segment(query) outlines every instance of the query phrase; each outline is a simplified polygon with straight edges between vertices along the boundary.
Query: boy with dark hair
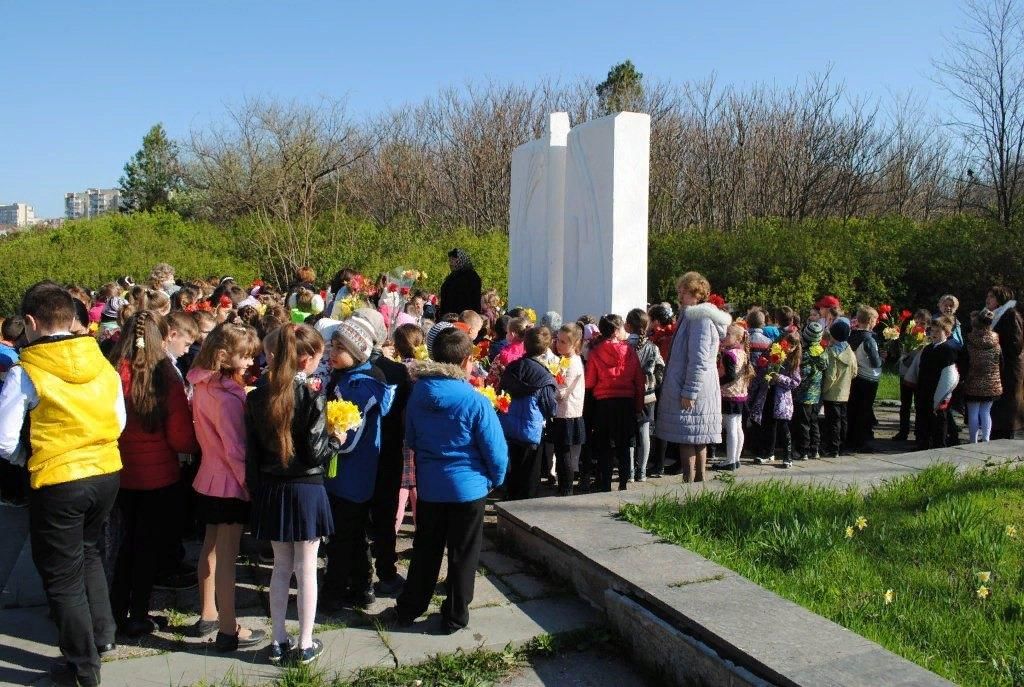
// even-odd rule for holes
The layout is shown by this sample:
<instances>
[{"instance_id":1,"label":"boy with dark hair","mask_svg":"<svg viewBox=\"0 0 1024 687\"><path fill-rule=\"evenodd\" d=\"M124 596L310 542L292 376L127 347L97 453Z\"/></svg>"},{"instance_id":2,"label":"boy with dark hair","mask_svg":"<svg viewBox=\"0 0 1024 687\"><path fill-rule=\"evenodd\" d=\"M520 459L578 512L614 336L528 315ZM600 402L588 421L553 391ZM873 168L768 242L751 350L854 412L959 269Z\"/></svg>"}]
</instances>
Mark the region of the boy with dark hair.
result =
<instances>
[{"instance_id":1,"label":"boy with dark hair","mask_svg":"<svg viewBox=\"0 0 1024 687\"><path fill-rule=\"evenodd\" d=\"M509 465L506 483L506 495L509 501L536 497L540 481L542 458L541 443L546 422L553 416L557 406L556 383L553 375L541 360L549 351L552 339L550 330L546 327L530 328L524 335L524 356L510 364L501 376L502 389L510 395L512 400L508 412L503 414L499 418L509 449Z\"/></svg>"},{"instance_id":2,"label":"boy with dark hair","mask_svg":"<svg viewBox=\"0 0 1024 687\"><path fill-rule=\"evenodd\" d=\"M121 464L117 440L125 425L125 407L119 375L101 354L95 338L70 334L77 313L72 297L56 283L41 282L26 290L21 306L27 344L22 348L20 364L9 371L0 394L0 457L20 464L26 460L30 477L29 513L32 554L47 595L63 658L50 676L57 685L99 685L100 681L100 654L114 649L115 626L97 540L118 493ZM28 419L27 446L23 445L23 430Z\"/></svg>"},{"instance_id":3,"label":"boy with dark hair","mask_svg":"<svg viewBox=\"0 0 1024 687\"><path fill-rule=\"evenodd\" d=\"M858 308L855 322L856 328L850 333L849 344L857 359L857 374L852 383L848 405L848 447L855 452L874 452L874 448L868 443L873 439L873 406L880 382L884 360L873 331L878 321L878 312L872 307L863 305Z\"/></svg>"},{"instance_id":4,"label":"boy with dark hair","mask_svg":"<svg viewBox=\"0 0 1024 687\"><path fill-rule=\"evenodd\" d=\"M929 344L921 351L916 370L912 369L908 376L912 381L916 381L915 403L916 409L917 446L920 451L947 446L946 418L952 394L960 379L956 366L958 351L950 342L949 337L954 325L952 318L944 316L933 319L928 328Z\"/></svg>"},{"instance_id":5,"label":"boy with dark hair","mask_svg":"<svg viewBox=\"0 0 1024 687\"><path fill-rule=\"evenodd\" d=\"M489 401L468 383L467 378L473 366L473 344L466 333L452 327L439 333L432 349L432 361L417 363L417 379L408 402L406 414L406 444L416 455L418 500L416 533L408 579L395 607L385 612L384 621L408 626L428 608L435 589L445 548L448 553L448 569L445 586L446 597L440 608L442 631L449 633L467 627L483 533L484 506L487 494L503 482L508 460L508 449L495 413Z\"/></svg>"}]
</instances>

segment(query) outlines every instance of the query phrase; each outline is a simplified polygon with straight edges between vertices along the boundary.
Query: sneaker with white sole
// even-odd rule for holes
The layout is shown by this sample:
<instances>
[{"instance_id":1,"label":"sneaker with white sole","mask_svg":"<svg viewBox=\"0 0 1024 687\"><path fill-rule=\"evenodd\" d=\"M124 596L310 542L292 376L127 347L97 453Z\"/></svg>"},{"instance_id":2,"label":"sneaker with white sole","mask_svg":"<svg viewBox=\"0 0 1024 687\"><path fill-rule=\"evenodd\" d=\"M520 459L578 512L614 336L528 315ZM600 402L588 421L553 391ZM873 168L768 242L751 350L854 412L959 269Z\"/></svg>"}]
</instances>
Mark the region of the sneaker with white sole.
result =
<instances>
[{"instance_id":1,"label":"sneaker with white sole","mask_svg":"<svg viewBox=\"0 0 1024 687\"><path fill-rule=\"evenodd\" d=\"M296 649L294 653L294 658L295 662L304 665L311 663L320 657L323 652L324 648L321 640L313 638L311 646L305 649Z\"/></svg>"}]
</instances>

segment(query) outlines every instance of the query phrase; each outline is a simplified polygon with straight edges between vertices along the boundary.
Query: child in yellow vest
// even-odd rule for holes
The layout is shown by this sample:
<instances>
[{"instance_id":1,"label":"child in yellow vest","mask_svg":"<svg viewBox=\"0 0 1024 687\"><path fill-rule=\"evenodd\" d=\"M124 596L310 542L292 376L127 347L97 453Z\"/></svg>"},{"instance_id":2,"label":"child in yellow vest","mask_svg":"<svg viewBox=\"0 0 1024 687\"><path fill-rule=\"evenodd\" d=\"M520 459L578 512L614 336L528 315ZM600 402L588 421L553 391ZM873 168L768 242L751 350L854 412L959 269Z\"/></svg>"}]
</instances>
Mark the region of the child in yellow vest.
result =
<instances>
[{"instance_id":1,"label":"child in yellow vest","mask_svg":"<svg viewBox=\"0 0 1024 687\"><path fill-rule=\"evenodd\" d=\"M120 377L101 353L95 338L70 334L77 313L71 295L54 282L40 282L24 293L21 307L28 343L20 352L20 364L9 371L0 394L0 457L17 463L27 459L31 490L29 498L30 534L33 559L41 577L55 623L63 659L50 674L56 685L98 685L100 681L100 654L114 650L115 626L110 607L107 585L97 544L102 528L118 493L121 464L117 440L125 424L125 409ZM27 446L22 446L27 419Z\"/></svg>"}]
</instances>

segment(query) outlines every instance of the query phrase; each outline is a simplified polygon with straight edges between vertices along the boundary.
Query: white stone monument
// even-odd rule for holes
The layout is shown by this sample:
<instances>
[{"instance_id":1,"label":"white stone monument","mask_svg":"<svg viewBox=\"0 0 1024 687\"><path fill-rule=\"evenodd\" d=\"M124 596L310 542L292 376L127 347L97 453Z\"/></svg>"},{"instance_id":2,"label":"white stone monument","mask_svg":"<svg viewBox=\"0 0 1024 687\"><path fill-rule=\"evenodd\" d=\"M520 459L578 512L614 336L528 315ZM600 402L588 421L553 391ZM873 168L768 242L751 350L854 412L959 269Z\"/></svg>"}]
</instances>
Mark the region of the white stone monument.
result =
<instances>
[{"instance_id":1,"label":"white stone monument","mask_svg":"<svg viewBox=\"0 0 1024 687\"><path fill-rule=\"evenodd\" d=\"M534 308L540 313L550 310L560 310L562 298L564 194L567 138L570 130L568 114L562 112L549 114L544 137L516 147L512 154L509 241L509 307L520 305Z\"/></svg>"},{"instance_id":2,"label":"white stone monument","mask_svg":"<svg viewBox=\"0 0 1024 687\"><path fill-rule=\"evenodd\" d=\"M567 322L585 313L599 316L612 311L623 316L631 309L647 305L647 253L650 128L649 115L625 112L593 120L569 130L566 113L551 114L544 138L520 146L513 152L510 209L510 306L527 305L539 311L557 310Z\"/></svg>"}]
</instances>

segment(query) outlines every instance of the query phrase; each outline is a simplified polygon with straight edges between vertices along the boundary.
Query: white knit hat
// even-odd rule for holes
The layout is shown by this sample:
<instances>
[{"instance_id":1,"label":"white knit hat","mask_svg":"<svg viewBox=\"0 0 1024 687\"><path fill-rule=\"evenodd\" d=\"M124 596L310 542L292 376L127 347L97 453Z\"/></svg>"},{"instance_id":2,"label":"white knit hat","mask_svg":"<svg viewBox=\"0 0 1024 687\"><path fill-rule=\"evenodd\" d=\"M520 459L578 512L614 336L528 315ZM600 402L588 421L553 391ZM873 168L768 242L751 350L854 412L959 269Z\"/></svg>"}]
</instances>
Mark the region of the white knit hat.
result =
<instances>
[{"instance_id":1,"label":"white knit hat","mask_svg":"<svg viewBox=\"0 0 1024 687\"><path fill-rule=\"evenodd\" d=\"M340 340L347 350L359 364L365 362L370 358L373 350L374 332L373 325L361 317L353 316L340 324L333 334L333 338Z\"/></svg>"}]
</instances>

